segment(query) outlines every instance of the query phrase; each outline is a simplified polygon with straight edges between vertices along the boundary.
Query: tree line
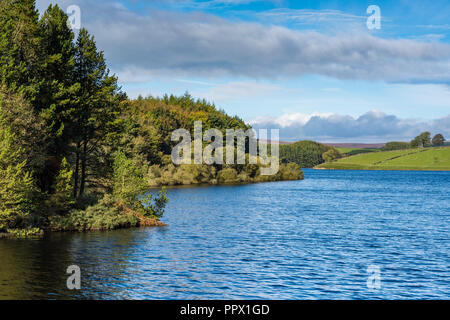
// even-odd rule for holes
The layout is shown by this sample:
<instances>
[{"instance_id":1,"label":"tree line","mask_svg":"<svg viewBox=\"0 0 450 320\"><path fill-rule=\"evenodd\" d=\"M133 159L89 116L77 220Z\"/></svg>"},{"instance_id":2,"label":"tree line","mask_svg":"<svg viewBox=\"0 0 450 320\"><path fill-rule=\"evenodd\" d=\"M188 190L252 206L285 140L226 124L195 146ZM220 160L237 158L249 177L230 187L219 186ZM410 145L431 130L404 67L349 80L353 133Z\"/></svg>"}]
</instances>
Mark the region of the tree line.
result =
<instances>
[{"instance_id":1,"label":"tree line","mask_svg":"<svg viewBox=\"0 0 450 320\"><path fill-rule=\"evenodd\" d=\"M441 146L445 144L445 139L443 135L439 133L435 135L431 139L431 133L427 131L421 133L409 142L388 142L382 149L383 151L400 150L414 148L420 148L434 146Z\"/></svg>"},{"instance_id":2,"label":"tree line","mask_svg":"<svg viewBox=\"0 0 450 320\"><path fill-rule=\"evenodd\" d=\"M290 144L280 145L280 158L282 162L286 163L293 162L297 164L302 168L312 168L322 163L328 161L332 161L341 158L342 154L335 148L324 144L313 141L307 140L300 141Z\"/></svg>"},{"instance_id":3,"label":"tree line","mask_svg":"<svg viewBox=\"0 0 450 320\"><path fill-rule=\"evenodd\" d=\"M137 195L145 190L145 178L133 167L135 163L128 152L126 128L131 125L123 116L127 98L118 85L116 76L111 74L106 64L103 52L97 48L95 38L85 29L80 30L77 39L67 24L68 16L56 5L50 5L40 18L34 0L1 0L0 5L0 147L0 231L23 234L27 230L39 230L43 228L54 228L71 216L83 215L88 224L83 227L75 227L76 219L60 229L100 229L117 227L120 223L110 225L92 222L106 220L108 217L93 217L84 210L91 205L102 205L101 215L110 215L111 221L118 221L117 204L139 213L121 224L139 224L138 218L158 218L167 200L164 193L146 206L136 199ZM113 201L99 201L105 193L114 196Z\"/></svg>"}]
</instances>

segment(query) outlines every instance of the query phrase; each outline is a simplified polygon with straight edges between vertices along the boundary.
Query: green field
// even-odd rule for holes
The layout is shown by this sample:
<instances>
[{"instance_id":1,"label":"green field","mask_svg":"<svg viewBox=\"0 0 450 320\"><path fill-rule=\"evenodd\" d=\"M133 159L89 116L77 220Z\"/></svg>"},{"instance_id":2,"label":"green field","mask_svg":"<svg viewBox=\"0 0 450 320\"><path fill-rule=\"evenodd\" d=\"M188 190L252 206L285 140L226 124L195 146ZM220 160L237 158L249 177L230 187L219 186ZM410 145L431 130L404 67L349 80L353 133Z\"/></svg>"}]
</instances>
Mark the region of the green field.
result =
<instances>
[{"instance_id":1,"label":"green field","mask_svg":"<svg viewBox=\"0 0 450 320\"><path fill-rule=\"evenodd\" d=\"M377 152L381 150L374 148L358 148L340 147L335 147L344 157L351 156L358 154L373 152Z\"/></svg>"},{"instance_id":2,"label":"green field","mask_svg":"<svg viewBox=\"0 0 450 320\"><path fill-rule=\"evenodd\" d=\"M367 170L450 170L450 147L441 147L439 148L413 149L379 152L366 153L340 159L332 162L324 163L316 167L324 169L344 169Z\"/></svg>"},{"instance_id":3,"label":"green field","mask_svg":"<svg viewBox=\"0 0 450 320\"><path fill-rule=\"evenodd\" d=\"M354 150L359 150L358 148L354 148L342 147L335 147L335 149L337 149L340 153L344 154L350 152Z\"/></svg>"}]
</instances>

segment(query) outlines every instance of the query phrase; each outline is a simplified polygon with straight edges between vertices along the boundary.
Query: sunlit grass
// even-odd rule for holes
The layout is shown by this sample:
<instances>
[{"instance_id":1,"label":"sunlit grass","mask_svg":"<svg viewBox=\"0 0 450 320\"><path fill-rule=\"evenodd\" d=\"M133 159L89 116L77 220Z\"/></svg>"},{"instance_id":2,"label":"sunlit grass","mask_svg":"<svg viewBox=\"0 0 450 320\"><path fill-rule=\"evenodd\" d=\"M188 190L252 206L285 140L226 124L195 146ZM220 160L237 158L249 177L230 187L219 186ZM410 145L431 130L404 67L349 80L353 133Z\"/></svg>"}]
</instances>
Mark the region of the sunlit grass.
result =
<instances>
[{"instance_id":1,"label":"sunlit grass","mask_svg":"<svg viewBox=\"0 0 450 320\"><path fill-rule=\"evenodd\" d=\"M318 168L339 169L361 169L384 170L450 170L450 147L442 147L440 148L412 149L369 153L362 154L340 159L336 161L319 165Z\"/></svg>"}]
</instances>

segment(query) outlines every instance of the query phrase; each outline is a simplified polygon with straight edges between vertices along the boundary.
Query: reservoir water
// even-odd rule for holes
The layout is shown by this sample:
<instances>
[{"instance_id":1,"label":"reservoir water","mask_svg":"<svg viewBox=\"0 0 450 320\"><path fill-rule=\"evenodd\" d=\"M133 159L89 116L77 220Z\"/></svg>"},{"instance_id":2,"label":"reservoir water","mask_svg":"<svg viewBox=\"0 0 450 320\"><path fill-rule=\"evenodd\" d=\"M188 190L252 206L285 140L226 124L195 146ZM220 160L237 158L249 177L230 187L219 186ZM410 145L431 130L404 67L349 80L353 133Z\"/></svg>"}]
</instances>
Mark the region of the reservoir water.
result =
<instances>
[{"instance_id":1,"label":"reservoir water","mask_svg":"<svg viewBox=\"0 0 450 320\"><path fill-rule=\"evenodd\" d=\"M172 189L168 191L170 202L163 220L168 227L120 230L108 232L50 234L41 239L29 240L0 239L0 299L220 299L450 299L450 172L307 170L303 181L295 181L234 186L222 186ZM81 269L81 290L68 291L66 268L77 264Z\"/></svg>"}]
</instances>

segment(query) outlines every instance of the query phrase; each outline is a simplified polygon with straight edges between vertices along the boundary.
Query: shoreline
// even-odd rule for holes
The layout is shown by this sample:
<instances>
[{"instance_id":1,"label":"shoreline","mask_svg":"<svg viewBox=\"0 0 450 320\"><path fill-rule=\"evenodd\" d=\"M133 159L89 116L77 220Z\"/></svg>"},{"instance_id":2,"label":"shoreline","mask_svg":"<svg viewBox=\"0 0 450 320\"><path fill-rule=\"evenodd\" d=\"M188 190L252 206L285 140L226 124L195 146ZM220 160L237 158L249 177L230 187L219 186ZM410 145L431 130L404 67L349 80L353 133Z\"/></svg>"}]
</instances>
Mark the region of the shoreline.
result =
<instances>
[{"instance_id":1,"label":"shoreline","mask_svg":"<svg viewBox=\"0 0 450 320\"><path fill-rule=\"evenodd\" d=\"M24 236L18 236L13 233L0 232L0 239L16 239L14 240L21 239L34 239L43 237L47 234L70 233L77 234L95 232L107 232L112 231L129 229L148 228L165 227L170 226L165 223L158 220L151 224L146 224L135 226L121 227L113 229L100 229L78 230L62 230L43 229L41 234L35 234Z\"/></svg>"},{"instance_id":2,"label":"shoreline","mask_svg":"<svg viewBox=\"0 0 450 320\"><path fill-rule=\"evenodd\" d=\"M233 186L240 186L257 184L270 183L284 182L289 181L300 181L305 180L304 176L302 179L288 179L269 181L254 181L250 182L222 183L214 183L216 184L208 183L189 184L171 185L152 186L151 185L150 190L157 190L163 187L167 189L174 189L193 188L210 187ZM312 168L308 168L306 169L310 169Z\"/></svg>"},{"instance_id":3,"label":"shoreline","mask_svg":"<svg viewBox=\"0 0 450 320\"><path fill-rule=\"evenodd\" d=\"M363 168L332 168L318 167L314 167L313 170L344 170L365 171L422 171L439 172L443 172L450 171L450 167L449 169L440 169L436 168L430 169L412 168L410 169L406 168L402 168L396 169L395 168L389 169L369 168L371 167Z\"/></svg>"}]
</instances>

